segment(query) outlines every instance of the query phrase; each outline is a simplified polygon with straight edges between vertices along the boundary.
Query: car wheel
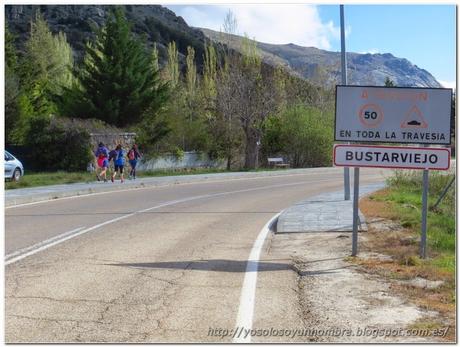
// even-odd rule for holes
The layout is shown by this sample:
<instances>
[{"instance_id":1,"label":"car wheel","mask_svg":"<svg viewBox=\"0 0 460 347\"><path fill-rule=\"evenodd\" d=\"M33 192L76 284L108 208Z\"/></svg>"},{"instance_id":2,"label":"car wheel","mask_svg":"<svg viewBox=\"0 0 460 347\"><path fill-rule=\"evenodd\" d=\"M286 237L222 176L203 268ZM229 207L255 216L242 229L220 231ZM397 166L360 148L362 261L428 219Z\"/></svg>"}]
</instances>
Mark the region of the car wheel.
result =
<instances>
[{"instance_id":1,"label":"car wheel","mask_svg":"<svg viewBox=\"0 0 460 347\"><path fill-rule=\"evenodd\" d=\"M20 180L21 176L21 170L18 168L16 168L14 172L12 177L13 181L18 182Z\"/></svg>"}]
</instances>

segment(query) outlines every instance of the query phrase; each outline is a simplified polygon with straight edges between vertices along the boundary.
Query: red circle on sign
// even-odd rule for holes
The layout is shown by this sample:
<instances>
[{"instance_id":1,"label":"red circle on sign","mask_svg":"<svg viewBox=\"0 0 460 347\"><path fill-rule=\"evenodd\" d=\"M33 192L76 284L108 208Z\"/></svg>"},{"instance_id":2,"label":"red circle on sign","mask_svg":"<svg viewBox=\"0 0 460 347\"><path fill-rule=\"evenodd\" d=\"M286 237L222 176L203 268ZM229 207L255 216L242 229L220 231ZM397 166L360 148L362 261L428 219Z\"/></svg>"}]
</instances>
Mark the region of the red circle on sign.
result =
<instances>
[{"instance_id":1,"label":"red circle on sign","mask_svg":"<svg viewBox=\"0 0 460 347\"><path fill-rule=\"evenodd\" d=\"M374 104L365 104L360 108L359 113L359 119L362 124L366 127L374 128L378 126L383 121L384 115L382 110L378 105Z\"/></svg>"}]
</instances>

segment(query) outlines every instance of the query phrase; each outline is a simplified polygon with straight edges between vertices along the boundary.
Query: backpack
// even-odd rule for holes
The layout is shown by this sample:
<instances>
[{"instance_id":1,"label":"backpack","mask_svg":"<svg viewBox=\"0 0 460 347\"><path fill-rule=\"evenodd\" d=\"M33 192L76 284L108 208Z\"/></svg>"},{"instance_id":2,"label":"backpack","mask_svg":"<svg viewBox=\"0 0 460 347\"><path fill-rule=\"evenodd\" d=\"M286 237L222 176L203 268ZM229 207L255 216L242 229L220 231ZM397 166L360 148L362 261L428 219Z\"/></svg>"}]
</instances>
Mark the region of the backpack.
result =
<instances>
[{"instance_id":1,"label":"backpack","mask_svg":"<svg viewBox=\"0 0 460 347\"><path fill-rule=\"evenodd\" d=\"M108 151L106 147L99 147L96 152L96 156L100 159L104 158L108 156Z\"/></svg>"},{"instance_id":2,"label":"backpack","mask_svg":"<svg viewBox=\"0 0 460 347\"><path fill-rule=\"evenodd\" d=\"M128 153L128 159L130 160L134 160L136 159L135 152L133 149L130 149Z\"/></svg>"},{"instance_id":3,"label":"backpack","mask_svg":"<svg viewBox=\"0 0 460 347\"><path fill-rule=\"evenodd\" d=\"M114 161L117 156L117 151L115 150L111 150L109 153L109 160L110 162L113 158Z\"/></svg>"}]
</instances>

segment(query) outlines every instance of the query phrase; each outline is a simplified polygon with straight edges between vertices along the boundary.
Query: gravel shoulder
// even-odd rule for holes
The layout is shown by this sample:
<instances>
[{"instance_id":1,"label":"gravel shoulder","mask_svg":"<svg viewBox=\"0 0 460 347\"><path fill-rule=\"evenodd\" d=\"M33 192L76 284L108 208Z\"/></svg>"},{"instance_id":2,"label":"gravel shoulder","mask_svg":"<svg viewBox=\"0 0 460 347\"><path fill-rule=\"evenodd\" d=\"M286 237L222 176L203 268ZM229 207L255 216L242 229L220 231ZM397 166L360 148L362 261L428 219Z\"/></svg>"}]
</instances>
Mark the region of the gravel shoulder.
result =
<instances>
[{"instance_id":1,"label":"gravel shoulder","mask_svg":"<svg viewBox=\"0 0 460 347\"><path fill-rule=\"evenodd\" d=\"M445 342L439 335L444 335L448 332L413 328L419 321L436 319L438 313L417 306L391 289L395 282L375 274L367 273L355 262L351 261L351 225L352 206L351 202L344 202L340 191L313 196L295 204L282 213L278 222L277 232L270 237L265 261L283 260L291 271L292 278L277 279L276 283L291 283L292 287L285 289L296 293L297 319L289 321L285 320L276 326L277 334L284 329L292 335L288 338L279 336L267 338L261 337L259 341L296 342L331 342L352 343L399 342L409 343L426 342ZM381 258L385 255L364 250L369 233L360 231L358 244L361 249L356 259ZM382 184L362 186L361 192L363 196L382 188ZM260 287L268 286L273 277L281 274L273 274L270 279L261 278ZM273 301L283 299L276 296ZM292 306L284 299L287 307ZM363 223L365 216L360 213ZM258 327L263 330L271 327Z\"/></svg>"},{"instance_id":2,"label":"gravel shoulder","mask_svg":"<svg viewBox=\"0 0 460 347\"><path fill-rule=\"evenodd\" d=\"M435 316L435 312L427 311L407 302L403 297L395 295L390 290L392 284L378 277L359 272L359 267L347 261L351 248L351 233L322 232L318 233L275 234L271 240L269 257L273 259L291 257L291 269L296 274L298 306L298 313L301 319L302 325L294 327L306 335L299 339L305 342L364 343L387 342L401 342L408 343L441 341L441 338L431 337L406 336L412 332L409 326L421 318ZM274 341L287 341L285 337ZM360 238L365 238L365 233L360 233ZM298 342L299 337L292 340Z\"/></svg>"}]
</instances>

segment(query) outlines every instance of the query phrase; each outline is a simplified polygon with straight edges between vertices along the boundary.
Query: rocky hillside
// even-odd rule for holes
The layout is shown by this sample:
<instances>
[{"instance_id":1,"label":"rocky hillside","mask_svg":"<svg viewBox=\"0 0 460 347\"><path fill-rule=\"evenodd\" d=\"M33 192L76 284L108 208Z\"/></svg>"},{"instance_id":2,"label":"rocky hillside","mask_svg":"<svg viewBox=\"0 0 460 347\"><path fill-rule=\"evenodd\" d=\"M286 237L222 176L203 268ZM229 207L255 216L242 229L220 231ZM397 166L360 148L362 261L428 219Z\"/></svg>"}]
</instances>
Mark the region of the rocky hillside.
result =
<instances>
[{"instance_id":1,"label":"rocky hillside","mask_svg":"<svg viewBox=\"0 0 460 347\"><path fill-rule=\"evenodd\" d=\"M12 33L16 36L17 46L21 50L28 36L31 21L39 10L54 34L60 31L65 33L74 51L75 57L78 61L83 57L85 44L88 39L94 39L93 28L99 28L105 24L109 9L114 6L107 5L6 5L5 10L6 20ZM169 42L175 41L178 46L180 57L183 61L188 46L194 47L199 61L202 57L205 37L200 30L189 27L183 19L177 16L167 8L157 5L123 5L127 18L132 24L132 31L144 39L150 45L157 41L161 63L166 59L166 47Z\"/></svg>"},{"instance_id":2,"label":"rocky hillside","mask_svg":"<svg viewBox=\"0 0 460 347\"><path fill-rule=\"evenodd\" d=\"M348 72L348 83L356 85L383 85L387 76L398 86L421 87L442 87L429 72L414 65L406 59L396 57L389 53L381 54L360 54L351 52L347 54ZM257 42L257 45L262 54L264 61L273 65L280 64L287 68L291 73L316 82L334 84L341 81L340 52L331 52L312 47L302 47L294 44L276 45ZM213 41L226 43L236 50L241 45L242 36L224 34L207 29L200 29Z\"/></svg>"},{"instance_id":3,"label":"rocky hillside","mask_svg":"<svg viewBox=\"0 0 460 347\"><path fill-rule=\"evenodd\" d=\"M238 49L241 40L240 36L225 35L206 29L191 28L183 19L167 8L157 5L122 5L132 26L132 31L144 39L149 46L156 42L159 49L161 66L166 60L166 45L173 40L178 46L180 60L184 66L187 45L195 48L198 67L201 67L206 36L214 41L228 44L231 48ZM39 10L54 33L61 31L65 33L73 49L76 60L81 60L84 54L85 42L94 37L93 28L100 28L105 22L111 5L5 5L5 16L10 30L15 36L18 49L22 51L30 29L30 22ZM383 85L386 76L394 81L397 86L441 87L430 73L412 64L407 59L397 58L390 54L366 54L348 53L348 78L350 84L371 85ZM265 62L271 65L283 65L293 74L319 84L327 83L332 85L340 81L340 53L322 50L312 47L303 47L292 44L278 45L257 43L262 52Z\"/></svg>"}]
</instances>

